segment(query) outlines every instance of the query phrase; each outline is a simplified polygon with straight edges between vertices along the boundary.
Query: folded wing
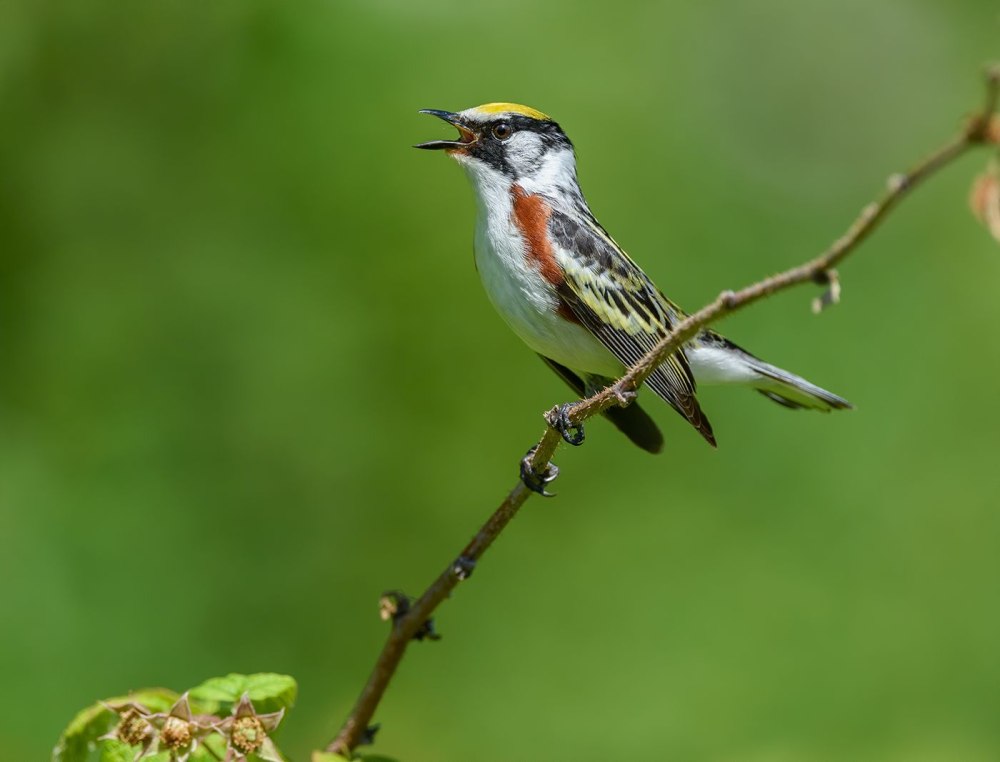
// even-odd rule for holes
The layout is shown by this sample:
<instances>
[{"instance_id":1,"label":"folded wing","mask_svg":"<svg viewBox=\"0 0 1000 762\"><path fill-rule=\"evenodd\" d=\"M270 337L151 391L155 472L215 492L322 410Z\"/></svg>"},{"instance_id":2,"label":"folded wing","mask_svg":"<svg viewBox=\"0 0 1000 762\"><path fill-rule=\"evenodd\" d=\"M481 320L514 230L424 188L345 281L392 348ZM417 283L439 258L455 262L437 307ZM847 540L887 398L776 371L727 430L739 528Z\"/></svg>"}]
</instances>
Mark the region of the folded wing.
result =
<instances>
[{"instance_id":1,"label":"folded wing","mask_svg":"<svg viewBox=\"0 0 1000 762\"><path fill-rule=\"evenodd\" d=\"M638 266L630 259L593 218L578 218L553 209L548 220L555 257L564 274L564 280L558 288L560 297L575 317L589 330L626 366L631 366L656 345L678 320L680 311L660 293ZM646 384L695 427L710 444L715 445L712 429L695 396L695 382L683 350L678 350L658 367L646 380Z\"/></svg>"}]
</instances>

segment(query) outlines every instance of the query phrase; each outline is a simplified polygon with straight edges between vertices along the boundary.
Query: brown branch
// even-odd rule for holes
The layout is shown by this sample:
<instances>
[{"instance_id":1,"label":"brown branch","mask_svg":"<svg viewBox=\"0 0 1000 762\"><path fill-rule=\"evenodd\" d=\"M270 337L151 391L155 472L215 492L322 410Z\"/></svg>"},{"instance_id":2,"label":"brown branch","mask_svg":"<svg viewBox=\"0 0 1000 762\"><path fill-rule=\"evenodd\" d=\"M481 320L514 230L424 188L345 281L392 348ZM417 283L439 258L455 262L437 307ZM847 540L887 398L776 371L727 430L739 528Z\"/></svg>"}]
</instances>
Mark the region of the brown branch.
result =
<instances>
[{"instance_id":1,"label":"brown branch","mask_svg":"<svg viewBox=\"0 0 1000 762\"><path fill-rule=\"evenodd\" d=\"M983 109L969 120L962 132L908 172L890 177L887 189L879 199L865 207L846 232L819 256L808 262L735 291L724 291L711 303L679 322L659 343L612 386L575 404L569 411L570 422L581 423L614 405L623 404L625 393L636 390L656 367L708 324L773 294L799 284L811 282L840 290L834 268L865 240L904 196L924 180L974 146L990 142L996 121L994 116L1000 96L1000 69L1000 65L989 67L986 76L986 97ZM470 574L475 564L504 529L532 493L519 481L456 560L448 566L405 613L393 619L393 627L371 674L350 715L334 740L326 747L326 751L349 756L365 734L377 707L411 640L422 631L433 613L457 585ZM530 463L535 472L544 473L562 437L550 425L535 448ZM825 302L837 300L831 291Z\"/></svg>"}]
</instances>

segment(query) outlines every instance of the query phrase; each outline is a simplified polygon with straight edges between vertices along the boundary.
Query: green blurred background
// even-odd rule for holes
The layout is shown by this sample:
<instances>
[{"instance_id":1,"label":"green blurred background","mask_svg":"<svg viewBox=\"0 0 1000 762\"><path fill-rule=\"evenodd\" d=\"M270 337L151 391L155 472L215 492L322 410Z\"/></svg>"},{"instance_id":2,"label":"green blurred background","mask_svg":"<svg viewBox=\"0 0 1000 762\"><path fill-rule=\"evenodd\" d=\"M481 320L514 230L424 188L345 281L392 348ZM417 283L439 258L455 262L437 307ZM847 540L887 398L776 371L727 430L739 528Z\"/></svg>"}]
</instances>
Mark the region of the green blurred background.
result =
<instances>
[{"instance_id":1,"label":"green blurred background","mask_svg":"<svg viewBox=\"0 0 1000 762\"><path fill-rule=\"evenodd\" d=\"M981 100L981 64L1000 53L995 1L569 3L367 2L62 2L8 0L0 5L0 653L3 759L43 760L71 714L96 698L158 683L180 689L226 671L282 670L300 679L300 704L283 731L286 750L299 760L332 736L359 691L385 634L376 599L389 587L416 592L455 554L516 478L517 459L542 431L541 412L568 392L491 312L472 266L473 197L460 169L410 145L448 133L418 108L458 109L494 99L526 102L556 116L577 144L583 187L601 220L670 296L689 307L819 252L895 172L939 144ZM987 157L980 151L933 179L843 268L844 304L818 318L809 313L810 290L788 293L728 321L723 330L748 348L852 399L858 411L830 416L789 413L744 390L707 389L701 394L722 446L714 452L668 408L648 403L669 436L666 454L652 459L597 421L584 448L560 451L559 499L532 502L437 618L444 641L414 646L379 712L379 750L410 762L449 760L994 760L1000 757L1000 518L999 503L1000 251L966 209L967 188Z\"/></svg>"}]
</instances>

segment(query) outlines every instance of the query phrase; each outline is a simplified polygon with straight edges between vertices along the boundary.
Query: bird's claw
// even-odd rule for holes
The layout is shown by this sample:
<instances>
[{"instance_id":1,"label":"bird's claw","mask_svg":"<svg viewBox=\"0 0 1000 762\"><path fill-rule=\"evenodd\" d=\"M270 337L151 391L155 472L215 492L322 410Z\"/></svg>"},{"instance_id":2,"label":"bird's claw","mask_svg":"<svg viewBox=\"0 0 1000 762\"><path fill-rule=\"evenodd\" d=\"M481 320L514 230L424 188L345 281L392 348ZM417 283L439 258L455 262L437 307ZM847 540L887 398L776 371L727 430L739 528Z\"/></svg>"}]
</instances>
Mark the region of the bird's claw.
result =
<instances>
[{"instance_id":1,"label":"bird's claw","mask_svg":"<svg viewBox=\"0 0 1000 762\"><path fill-rule=\"evenodd\" d=\"M620 406L626 407L636 400L638 395L636 391L623 389L620 385L616 383L611 390Z\"/></svg>"},{"instance_id":2,"label":"bird's claw","mask_svg":"<svg viewBox=\"0 0 1000 762\"><path fill-rule=\"evenodd\" d=\"M546 419L550 426L556 430L569 445L578 446L584 442L585 436L583 423L573 423L569 416L569 412L574 403L565 403L554 408L546 414Z\"/></svg>"},{"instance_id":3,"label":"bird's claw","mask_svg":"<svg viewBox=\"0 0 1000 762\"><path fill-rule=\"evenodd\" d=\"M551 462L547 464L543 472L537 471L532 465L532 458L537 448L537 445L529 449L527 453L520 463L520 476L522 483L531 490L545 497L551 497L556 496L546 490L546 485L552 482L560 473L557 466Z\"/></svg>"}]
</instances>

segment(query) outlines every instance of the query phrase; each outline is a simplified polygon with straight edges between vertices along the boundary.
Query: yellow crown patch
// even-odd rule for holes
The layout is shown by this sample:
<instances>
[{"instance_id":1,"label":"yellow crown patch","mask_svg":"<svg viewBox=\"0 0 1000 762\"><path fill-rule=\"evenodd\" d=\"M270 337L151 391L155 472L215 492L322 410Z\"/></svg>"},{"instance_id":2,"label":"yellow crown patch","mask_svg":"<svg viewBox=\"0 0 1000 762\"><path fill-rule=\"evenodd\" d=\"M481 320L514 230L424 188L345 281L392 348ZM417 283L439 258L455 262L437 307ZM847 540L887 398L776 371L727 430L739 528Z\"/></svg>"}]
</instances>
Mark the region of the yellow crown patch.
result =
<instances>
[{"instance_id":1,"label":"yellow crown patch","mask_svg":"<svg viewBox=\"0 0 1000 762\"><path fill-rule=\"evenodd\" d=\"M544 121L551 121L550 117L540 111L524 105L513 103L501 102L480 105L473 110L485 115L491 115L505 113L510 113L522 115L534 119Z\"/></svg>"}]
</instances>

